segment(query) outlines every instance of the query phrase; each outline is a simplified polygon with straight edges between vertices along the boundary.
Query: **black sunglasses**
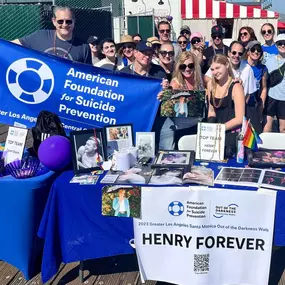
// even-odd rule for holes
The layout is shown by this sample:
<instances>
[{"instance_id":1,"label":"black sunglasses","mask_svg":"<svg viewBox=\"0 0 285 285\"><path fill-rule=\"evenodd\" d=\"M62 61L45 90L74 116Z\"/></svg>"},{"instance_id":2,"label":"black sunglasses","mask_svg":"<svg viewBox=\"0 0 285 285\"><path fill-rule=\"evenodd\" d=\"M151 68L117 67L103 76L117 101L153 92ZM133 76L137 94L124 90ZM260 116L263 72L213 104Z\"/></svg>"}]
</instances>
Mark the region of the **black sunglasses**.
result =
<instances>
[{"instance_id":1,"label":"black sunglasses","mask_svg":"<svg viewBox=\"0 0 285 285\"><path fill-rule=\"evenodd\" d=\"M60 26L61 25L65 22L67 25L72 25L73 21L74 20L69 19L71 20L67 20L59 19L61 20L57 20L57 22Z\"/></svg>"},{"instance_id":2,"label":"black sunglasses","mask_svg":"<svg viewBox=\"0 0 285 285\"><path fill-rule=\"evenodd\" d=\"M245 33L240 33L240 36L247 36L248 34L248 32L243 32Z\"/></svg>"},{"instance_id":3,"label":"black sunglasses","mask_svg":"<svg viewBox=\"0 0 285 285\"><path fill-rule=\"evenodd\" d=\"M160 51L159 53L164 57L167 55L170 57L173 57L174 55L174 51Z\"/></svg>"},{"instance_id":4,"label":"black sunglasses","mask_svg":"<svg viewBox=\"0 0 285 285\"><path fill-rule=\"evenodd\" d=\"M244 54L242 52L232 51L230 52L234 55L238 54L240 57Z\"/></svg>"},{"instance_id":5,"label":"black sunglasses","mask_svg":"<svg viewBox=\"0 0 285 285\"><path fill-rule=\"evenodd\" d=\"M194 38L191 40L191 44L194 44L202 42L201 41L201 39L199 38Z\"/></svg>"},{"instance_id":6,"label":"black sunglasses","mask_svg":"<svg viewBox=\"0 0 285 285\"><path fill-rule=\"evenodd\" d=\"M251 53L254 53L256 51L259 53L263 52L261 51L263 50L259 47L252 47L250 50Z\"/></svg>"},{"instance_id":7,"label":"black sunglasses","mask_svg":"<svg viewBox=\"0 0 285 285\"><path fill-rule=\"evenodd\" d=\"M178 41L179 44L187 44L187 41Z\"/></svg>"},{"instance_id":8,"label":"black sunglasses","mask_svg":"<svg viewBox=\"0 0 285 285\"><path fill-rule=\"evenodd\" d=\"M184 64L180 64L179 67L180 70L185 70L188 66L189 69L193 69L195 67L194 63L189 63L188 65Z\"/></svg>"},{"instance_id":9,"label":"black sunglasses","mask_svg":"<svg viewBox=\"0 0 285 285\"><path fill-rule=\"evenodd\" d=\"M263 35L268 34L272 34L272 30L263 30L262 33Z\"/></svg>"},{"instance_id":10,"label":"black sunglasses","mask_svg":"<svg viewBox=\"0 0 285 285\"><path fill-rule=\"evenodd\" d=\"M183 30L179 33L182 34L190 34L190 32L186 30Z\"/></svg>"},{"instance_id":11,"label":"black sunglasses","mask_svg":"<svg viewBox=\"0 0 285 285\"><path fill-rule=\"evenodd\" d=\"M161 33L170 33L170 29L166 29L166 30L163 29L158 31Z\"/></svg>"},{"instance_id":12,"label":"black sunglasses","mask_svg":"<svg viewBox=\"0 0 285 285\"><path fill-rule=\"evenodd\" d=\"M285 41L278 41L277 44L277 46L285 46Z\"/></svg>"},{"instance_id":13,"label":"black sunglasses","mask_svg":"<svg viewBox=\"0 0 285 285\"><path fill-rule=\"evenodd\" d=\"M125 44L124 46L123 44L123 49L127 48L132 49L134 49L136 47L132 44Z\"/></svg>"},{"instance_id":14,"label":"black sunglasses","mask_svg":"<svg viewBox=\"0 0 285 285\"><path fill-rule=\"evenodd\" d=\"M222 35L218 34L213 34L211 35L212 39L216 39L217 38L222 39Z\"/></svg>"}]
</instances>

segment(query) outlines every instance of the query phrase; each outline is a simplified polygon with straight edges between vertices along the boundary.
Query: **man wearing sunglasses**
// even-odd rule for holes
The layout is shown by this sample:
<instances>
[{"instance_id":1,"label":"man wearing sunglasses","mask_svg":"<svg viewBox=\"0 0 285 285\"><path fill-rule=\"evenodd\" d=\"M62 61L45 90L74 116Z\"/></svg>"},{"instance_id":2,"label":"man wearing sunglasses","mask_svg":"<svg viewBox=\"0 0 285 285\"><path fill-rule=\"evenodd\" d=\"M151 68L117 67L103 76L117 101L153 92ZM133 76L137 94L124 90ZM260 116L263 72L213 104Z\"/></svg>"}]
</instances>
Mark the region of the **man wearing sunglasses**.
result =
<instances>
[{"instance_id":1,"label":"man wearing sunglasses","mask_svg":"<svg viewBox=\"0 0 285 285\"><path fill-rule=\"evenodd\" d=\"M270 77L269 82L269 88L267 100L265 104L266 123L263 132L272 132L272 126L275 116L279 121L279 130L281 133L285 133L285 71L285 34L278 34L275 45L276 44L278 51L278 55L269 54L266 63ZM277 82L273 83L274 76L276 81Z\"/></svg>"},{"instance_id":2,"label":"man wearing sunglasses","mask_svg":"<svg viewBox=\"0 0 285 285\"><path fill-rule=\"evenodd\" d=\"M179 44L171 42L170 37L171 31L171 27L169 22L165 21L160 21L162 22L159 22L157 27L159 36L160 43L162 44L169 43L173 43L175 55L174 57L174 61L176 61L176 60L182 52L181 48L180 48Z\"/></svg>"},{"instance_id":3,"label":"man wearing sunglasses","mask_svg":"<svg viewBox=\"0 0 285 285\"><path fill-rule=\"evenodd\" d=\"M74 61L83 63L92 64L91 57L91 53L89 45L74 37L73 32L75 23L75 19L73 14L70 8L66 7L55 7L53 11L53 16L52 20L55 30L39 30L31 34L15 40L13 42L17 44L37 50L43 52Z\"/></svg>"},{"instance_id":4,"label":"man wearing sunglasses","mask_svg":"<svg viewBox=\"0 0 285 285\"><path fill-rule=\"evenodd\" d=\"M211 30L212 46L209 47L205 49L203 54L204 56L203 68L202 69L203 75L207 72L209 68L209 64L212 58L215 54L223 54L227 56L229 50L228 46L224 45L223 42L224 34L224 30L222 26L220 25L215 25L217 26L213 26Z\"/></svg>"}]
</instances>

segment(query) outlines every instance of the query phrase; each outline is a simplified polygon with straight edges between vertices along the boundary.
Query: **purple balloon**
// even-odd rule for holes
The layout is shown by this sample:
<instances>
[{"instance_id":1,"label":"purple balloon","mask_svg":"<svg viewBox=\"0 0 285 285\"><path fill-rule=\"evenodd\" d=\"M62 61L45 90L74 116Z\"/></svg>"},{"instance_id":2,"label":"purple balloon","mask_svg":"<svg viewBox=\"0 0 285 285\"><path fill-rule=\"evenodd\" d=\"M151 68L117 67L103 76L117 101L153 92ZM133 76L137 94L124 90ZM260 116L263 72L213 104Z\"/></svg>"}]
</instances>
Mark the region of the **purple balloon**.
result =
<instances>
[{"instance_id":1,"label":"purple balloon","mask_svg":"<svg viewBox=\"0 0 285 285\"><path fill-rule=\"evenodd\" d=\"M40 145L38 151L38 156L41 163L48 168L53 171L60 170L64 168L70 163L72 155L71 154L71 144L69 140L65 137L57 135L46 138Z\"/></svg>"}]
</instances>

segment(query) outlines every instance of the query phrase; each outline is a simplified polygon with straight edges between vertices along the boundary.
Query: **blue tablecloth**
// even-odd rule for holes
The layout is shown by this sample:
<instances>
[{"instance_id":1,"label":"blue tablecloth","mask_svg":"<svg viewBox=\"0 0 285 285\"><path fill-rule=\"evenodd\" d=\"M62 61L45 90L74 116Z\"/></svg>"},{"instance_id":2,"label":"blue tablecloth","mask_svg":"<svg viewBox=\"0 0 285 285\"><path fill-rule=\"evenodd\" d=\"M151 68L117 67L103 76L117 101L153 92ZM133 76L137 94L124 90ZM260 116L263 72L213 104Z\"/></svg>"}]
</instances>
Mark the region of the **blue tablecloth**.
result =
<instances>
[{"instance_id":1,"label":"blue tablecloth","mask_svg":"<svg viewBox=\"0 0 285 285\"><path fill-rule=\"evenodd\" d=\"M101 192L102 184L98 183L95 185L81 185L68 183L74 175L72 170L64 173L56 179L52 187L38 234L41 237L45 239L42 267L42 276L43 282L47 282L57 271L61 262L66 263L104 257L133 253L134 251L129 244L129 240L133 238L133 224L131 218L124 218L106 217L101 215ZM277 198L274 244L280 246L285 245L285 191L278 191ZM229 166L244 167L240 164L237 164L234 160L230 160L228 164L212 163L208 166L213 169L216 176L219 171L218 166ZM227 185L225 188L248 190L256 191L256 188L244 187L235 187ZM215 185L215 187L223 187L220 185Z\"/></svg>"},{"instance_id":2,"label":"blue tablecloth","mask_svg":"<svg viewBox=\"0 0 285 285\"><path fill-rule=\"evenodd\" d=\"M22 271L26 279L29 279L38 273L40 268L36 268L36 259L40 257L43 246L43 242L37 237L37 233L48 196L50 188L54 179L53 171L36 177L26 179L16 179L11 176L7 176L0 178L0 225L1 229L0 240L0 259L8 262Z\"/></svg>"}]
</instances>

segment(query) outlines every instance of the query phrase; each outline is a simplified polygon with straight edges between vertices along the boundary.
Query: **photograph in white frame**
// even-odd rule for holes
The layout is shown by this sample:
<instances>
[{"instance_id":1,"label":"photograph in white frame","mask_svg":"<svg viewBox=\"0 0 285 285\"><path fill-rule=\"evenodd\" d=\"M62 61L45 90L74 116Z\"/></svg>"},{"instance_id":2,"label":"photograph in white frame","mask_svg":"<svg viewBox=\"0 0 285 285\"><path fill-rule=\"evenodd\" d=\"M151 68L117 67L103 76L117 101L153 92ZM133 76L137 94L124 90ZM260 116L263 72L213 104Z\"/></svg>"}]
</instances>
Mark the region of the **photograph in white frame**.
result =
<instances>
[{"instance_id":1,"label":"photograph in white frame","mask_svg":"<svg viewBox=\"0 0 285 285\"><path fill-rule=\"evenodd\" d=\"M136 132L136 146L138 150L138 155L140 158L143 157L154 157L155 155L155 133L153 132Z\"/></svg>"}]
</instances>

